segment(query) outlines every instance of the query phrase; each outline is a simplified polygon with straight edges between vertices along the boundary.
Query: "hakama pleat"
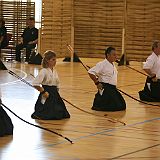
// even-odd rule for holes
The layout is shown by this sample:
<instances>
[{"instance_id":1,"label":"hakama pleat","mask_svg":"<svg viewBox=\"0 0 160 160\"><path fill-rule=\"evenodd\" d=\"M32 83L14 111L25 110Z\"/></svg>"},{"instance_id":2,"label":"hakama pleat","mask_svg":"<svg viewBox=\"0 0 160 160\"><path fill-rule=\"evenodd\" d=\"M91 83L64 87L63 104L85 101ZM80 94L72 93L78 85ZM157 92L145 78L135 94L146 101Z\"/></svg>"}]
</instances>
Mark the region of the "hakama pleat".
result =
<instances>
[{"instance_id":1,"label":"hakama pleat","mask_svg":"<svg viewBox=\"0 0 160 160\"><path fill-rule=\"evenodd\" d=\"M124 99L121 94L117 89L116 86L110 84L104 83L102 83L103 85L104 90L102 96L98 91L95 96L92 109L94 110L101 111L118 111L125 110L126 108L126 104Z\"/></svg>"},{"instance_id":2,"label":"hakama pleat","mask_svg":"<svg viewBox=\"0 0 160 160\"><path fill-rule=\"evenodd\" d=\"M56 86L43 86L46 92L47 91L49 93L49 97L48 97L43 105L42 100L42 94L39 94L38 100L37 101L35 105L35 112L30 116L35 119L52 120L58 120L66 118L70 118L70 115L66 108L66 107L62 99L59 94Z\"/></svg>"}]
</instances>

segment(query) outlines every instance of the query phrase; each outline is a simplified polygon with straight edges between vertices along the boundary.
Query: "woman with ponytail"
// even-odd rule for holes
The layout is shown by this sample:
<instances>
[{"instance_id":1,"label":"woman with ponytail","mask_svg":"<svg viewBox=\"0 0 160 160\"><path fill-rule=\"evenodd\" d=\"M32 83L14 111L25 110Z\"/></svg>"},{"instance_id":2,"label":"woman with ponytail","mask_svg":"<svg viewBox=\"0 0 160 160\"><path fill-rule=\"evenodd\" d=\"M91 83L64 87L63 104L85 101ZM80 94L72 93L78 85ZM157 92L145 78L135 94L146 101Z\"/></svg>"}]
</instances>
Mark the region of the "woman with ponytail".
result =
<instances>
[{"instance_id":1,"label":"woman with ponytail","mask_svg":"<svg viewBox=\"0 0 160 160\"><path fill-rule=\"evenodd\" d=\"M42 61L42 67L43 67L40 71L38 75L34 80L32 84L40 93L38 97L38 99L35 105L35 112L30 116L35 119L52 120L57 120L66 118L70 118L70 115L67 110L63 101L58 92L59 90L59 80L57 72L55 68L56 62L56 54L52 51L47 51L44 53L44 57Z\"/></svg>"}]
</instances>

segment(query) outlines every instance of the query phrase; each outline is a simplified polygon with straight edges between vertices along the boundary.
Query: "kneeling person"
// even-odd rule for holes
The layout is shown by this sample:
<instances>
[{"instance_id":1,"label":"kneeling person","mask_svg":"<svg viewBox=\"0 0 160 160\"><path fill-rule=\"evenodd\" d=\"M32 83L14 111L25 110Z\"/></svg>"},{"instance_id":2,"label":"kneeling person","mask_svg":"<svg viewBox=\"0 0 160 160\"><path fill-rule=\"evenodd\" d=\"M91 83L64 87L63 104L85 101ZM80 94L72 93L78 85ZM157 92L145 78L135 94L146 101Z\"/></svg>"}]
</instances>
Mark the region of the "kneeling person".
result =
<instances>
[{"instance_id":1,"label":"kneeling person","mask_svg":"<svg viewBox=\"0 0 160 160\"><path fill-rule=\"evenodd\" d=\"M153 51L151 55L147 58L146 62L144 62L143 69L148 75L148 76L145 83L144 89L141 91L139 91L139 95L141 100L145 101L154 102L160 102L160 41L154 41L152 47L152 51Z\"/></svg>"},{"instance_id":2,"label":"kneeling person","mask_svg":"<svg viewBox=\"0 0 160 160\"><path fill-rule=\"evenodd\" d=\"M52 120L57 120L66 118L70 118L70 115L67 110L63 101L58 92L59 88L59 81L58 74L55 68L56 62L56 54L52 51L47 51L44 53L44 57L42 61L42 67L43 67L40 71L38 75L35 79L32 84L40 93L38 97L37 101L35 105L35 110L31 117L35 119Z\"/></svg>"},{"instance_id":3,"label":"kneeling person","mask_svg":"<svg viewBox=\"0 0 160 160\"><path fill-rule=\"evenodd\" d=\"M90 77L94 82L96 86L97 84L98 91L95 96L92 109L94 110L101 111L118 111L125 110L126 108L126 104L124 99L116 87L117 83L117 70L114 64L114 63L116 60L116 52L115 48L111 47L109 47L105 50L105 54L106 58L102 61L98 63L88 71Z\"/></svg>"}]
</instances>

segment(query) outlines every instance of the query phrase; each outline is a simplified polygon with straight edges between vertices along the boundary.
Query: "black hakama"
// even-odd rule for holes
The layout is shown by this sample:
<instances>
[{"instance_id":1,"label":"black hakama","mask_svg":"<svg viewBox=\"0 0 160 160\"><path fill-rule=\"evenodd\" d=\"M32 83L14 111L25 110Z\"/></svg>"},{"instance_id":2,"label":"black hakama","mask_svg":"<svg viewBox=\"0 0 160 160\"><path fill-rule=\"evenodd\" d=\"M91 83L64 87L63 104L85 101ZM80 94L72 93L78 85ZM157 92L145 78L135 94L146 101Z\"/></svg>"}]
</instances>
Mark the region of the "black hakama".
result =
<instances>
[{"instance_id":1,"label":"black hakama","mask_svg":"<svg viewBox=\"0 0 160 160\"><path fill-rule=\"evenodd\" d=\"M118 111L125 110L126 108L126 104L124 99L120 93L117 89L116 86L110 84L104 83L102 83L103 85L104 90L102 96L98 91L95 96L92 109L94 110L101 111Z\"/></svg>"},{"instance_id":2,"label":"black hakama","mask_svg":"<svg viewBox=\"0 0 160 160\"><path fill-rule=\"evenodd\" d=\"M160 80L156 81L158 82L153 82L151 78L147 77L145 85L143 90L138 92L140 93L139 94L140 100L150 102L160 102ZM148 87L147 83L151 84L150 85L150 90Z\"/></svg>"},{"instance_id":3,"label":"black hakama","mask_svg":"<svg viewBox=\"0 0 160 160\"><path fill-rule=\"evenodd\" d=\"M43 104L41 100L42 100L42 94L40 93L37 101L35 105L35 112L30 116L35 119L52 120L58 120L66 118L70 118L70 114L68 112L62 99L59 94L56 86L49 86L43 85L43 88L49 93L49 97L46 100L44 104Z\"/></svg>"},{"instance_id":4,"label":"black hakama","mask_svg":"<svg viewBox=\"0 0 160 160\"><path fill-rule=\"evenodd\" d=\"M1 105L0 108L0 137L7 135L13 135L13 126L12 122L10 118L2 107Z\"/></svg>"}]
</instances>

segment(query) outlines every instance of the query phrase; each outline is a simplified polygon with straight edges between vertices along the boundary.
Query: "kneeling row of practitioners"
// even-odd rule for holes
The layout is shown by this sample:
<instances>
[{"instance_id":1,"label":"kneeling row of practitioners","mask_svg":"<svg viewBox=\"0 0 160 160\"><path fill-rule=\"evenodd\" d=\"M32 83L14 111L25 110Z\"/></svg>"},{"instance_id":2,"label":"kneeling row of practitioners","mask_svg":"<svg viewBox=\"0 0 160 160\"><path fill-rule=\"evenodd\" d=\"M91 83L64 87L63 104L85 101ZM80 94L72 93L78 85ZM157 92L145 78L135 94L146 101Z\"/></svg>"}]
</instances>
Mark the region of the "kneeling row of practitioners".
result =
<instances>
[{"instance_id":1,"label":"kneeling row of practitioners","mask_svg":"<svg viewBox=\"0 0 160 160\"><path fill-rule=\"evenodd\" d=\"M34 113L30 116L34 119L49 120L58 120L68 118L70 118L70 115L66 108L66 107L59 93L59 79L58 74L55 68L56 62L56 54L52 51L47 51L44 53L44 57L42 61L42 68L39 73L35 78L32 83L32 84L40 93L36 102ZM121 94L116 87L117 83L117 71L116 67L114 63L116 61L117 57L115 48L109 46L105 51L105 59L102 61L97 63L95 66L88 70L89 77L91 78L98 89L93 102L92 109L98 111L122 111L126 109L126 104L124 99ZM160 61L159 57L160 53L160 45L159 41L155 41L152 46L153 53L149 56L144 64L143 69L148 75L144 89L144 90L139 92L140 99L146 101L160 101L160 96L159 92L160 88L160 84L159 80L160 74L159 67L160 69ZM13 126L12 122L10 118L2 107L0 105L0 136L9 135L13 135Z\"/></svg>"}]
</instances>

